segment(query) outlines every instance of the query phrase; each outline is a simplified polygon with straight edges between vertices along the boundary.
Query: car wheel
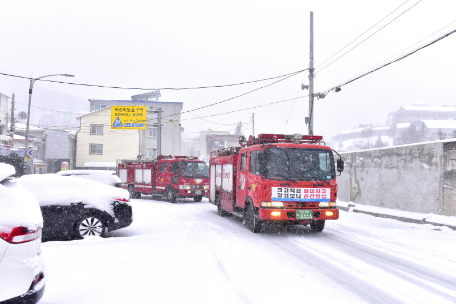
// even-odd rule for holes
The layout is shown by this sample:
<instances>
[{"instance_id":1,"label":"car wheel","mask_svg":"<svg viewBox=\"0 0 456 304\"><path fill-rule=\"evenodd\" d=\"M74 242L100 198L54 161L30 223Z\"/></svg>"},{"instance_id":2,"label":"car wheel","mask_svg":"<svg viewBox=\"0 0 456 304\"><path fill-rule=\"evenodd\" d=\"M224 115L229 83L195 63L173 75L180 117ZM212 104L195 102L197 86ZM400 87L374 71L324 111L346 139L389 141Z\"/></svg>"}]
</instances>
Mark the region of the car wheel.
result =
<instances>
[{"instance_id":1,"label":"car wheel","mask_svg":"<svg viewBox=\"0 0 456 304\"><path fill-rule=\"evenodd\" d=\"M173 190L169 188L166 195L167 199L170 203L175 203L177 202L176 197L176 196Z\"/></svg>"},{"instance_id":2,"label":"car wheel","mask_svg":"<svg viewBox=\"0 0 456 304\"><path fill-rule=\"evenodd\" d=\"M202 200L202 196L194 196L194 198L193 198L195 202L200 202Z\"/></svg>"},{"instance_id":3,"label":"car wheel","mask_svg":"<svg viewBox=\"0 0 456 304\"><path fill-rule=\"evenodd\" d=\"M325 220L320 220L318 221L313 221L310 225L311 230L315 232L321 232L324 228L325 224Z\"/></svg>"},{"instance_id":4,"label":"car wheel","mask_svg":"<svg viewBox=\"0 0 456 304\"><path fill-rule=\"evenodd\" d=\"M80 219L76 224L76 236L79 238L85 238L89 236L99 236L104 237L105 235L105 226L103 222L97 217L95 216L87 215Z\"/></svg>"},{"instance_id":5,"label":"car wheel","mask_svg":"<svg viewBox=\"0 0 456 304\"><path fill-rule=\"evenodd\" d=\"M262 222L259 219L258 215L256 213L252 202L247 207L246 211L244 213L246 226L254 233L256 233L260 232Z\"/></svg>"}]
</instances>

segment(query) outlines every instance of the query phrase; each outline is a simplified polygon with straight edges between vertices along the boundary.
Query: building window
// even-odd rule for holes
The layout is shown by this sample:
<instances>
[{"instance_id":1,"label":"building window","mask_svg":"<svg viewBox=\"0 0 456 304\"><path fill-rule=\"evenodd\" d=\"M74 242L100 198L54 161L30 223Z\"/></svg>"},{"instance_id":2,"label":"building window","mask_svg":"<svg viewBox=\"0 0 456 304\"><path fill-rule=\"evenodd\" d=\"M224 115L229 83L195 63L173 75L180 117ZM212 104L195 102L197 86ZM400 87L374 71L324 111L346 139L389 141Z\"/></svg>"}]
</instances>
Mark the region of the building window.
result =
<instances>
[{"instance_id":1,"label":"building window","mask_svg":"<svg viewBox=\"0 0 456 304\"><path fill-rule=\"evenodd\" d=\"M95 111L103 109L107 107L107 105L105 104L95 104L94 109Z\"/></svg>"},{"instance_id":2,"label":"building window","mask_svg":"<svg viewBox=\"0 0 456 304\"><path fill-rule=\"evenodd\" d=\"M102 155L103 147L103 145L101 144L88 144L90 145L89 152L90 155Z\"/></svg>"},{"instance_id":3,"label":"building window","mask_svg":"<svg viewBox=\"0 0 456 304\"><path fill-rule=\"evenodd\" d=\"M148 136L153 138L157 138L157 128L152 128L150 129L149 130L149 134Z\"/></svg>"},{"instance_id":4,"label":"building window","mask_svg":"<svg viewBox=\"0 0 456 304\"><path fill-rule=\"evenodd\" d=\"M97 124L91 124L90 127L90 135L103 135L103 125Z\"/></svg>"}]
</instances>

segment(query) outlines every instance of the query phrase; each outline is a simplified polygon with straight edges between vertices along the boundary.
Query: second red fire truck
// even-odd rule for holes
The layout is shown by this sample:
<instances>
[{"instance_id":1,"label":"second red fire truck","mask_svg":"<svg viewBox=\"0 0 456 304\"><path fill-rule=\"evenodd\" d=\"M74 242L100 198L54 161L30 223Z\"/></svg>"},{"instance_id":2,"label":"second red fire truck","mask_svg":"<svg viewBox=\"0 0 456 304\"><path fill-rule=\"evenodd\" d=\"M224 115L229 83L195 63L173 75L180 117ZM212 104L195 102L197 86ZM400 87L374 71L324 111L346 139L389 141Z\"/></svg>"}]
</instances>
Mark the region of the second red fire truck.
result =
<instances>
[{"instance_id":1,"label":"second red fire truck","mask_svg":"<svg viewBox=\"0 0 456 304\"><path fill-rule=\"evenodd\" d=\"M231 147L212 152L210 160L210 190L209 201L217 206L219 216L233 215L243 218L246 226L255 233L260 231L263 224L269 222L309 225L313 231L319 232L323 230L326 220L336 220L339 216L339 211L336 207L337 189L333 150L324 144L321 136L270 134L259 134L257 139L251 135L247 142L243 137L240 141L241 147ZM342 159L337 159L337 172L342 172L344 165Z\"/></svg>"},{"instance_id":2,"label":"second red fire truck","mask_svg":"<svg viewBox=\"0 0 456 304\"><path fill-rule=\"evenodd\" d=\"M139 198L142 194L157 195L166 197L170 202L175 203L177 198L192 198L197 202L201 201L204 196L208 196L209 190L209 184L208 167L204 161L200 161L197 157L177 156L161 156L156 159L150 160L117 160L117 173L121 181L121 188L127 189L130 193L130 198Z\"/></svg>"}]
</instances>

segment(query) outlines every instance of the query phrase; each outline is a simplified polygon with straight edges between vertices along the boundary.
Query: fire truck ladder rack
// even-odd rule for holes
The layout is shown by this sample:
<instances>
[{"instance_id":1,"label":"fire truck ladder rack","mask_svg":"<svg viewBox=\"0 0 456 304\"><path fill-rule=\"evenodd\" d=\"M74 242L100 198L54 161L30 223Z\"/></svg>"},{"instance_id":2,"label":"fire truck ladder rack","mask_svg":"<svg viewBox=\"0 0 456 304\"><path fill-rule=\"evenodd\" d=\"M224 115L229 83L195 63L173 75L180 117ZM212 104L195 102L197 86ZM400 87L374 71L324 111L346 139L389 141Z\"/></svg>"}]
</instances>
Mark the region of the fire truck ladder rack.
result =
<instances>
[{"instance_id":1,"label":"fire truck ladder rack","mask_svg":"<svg viewBox=\"0 0 456 304\"><path fill-rule=\"evenodd\" d=\"M323 137L322 136L310 135L292 134L294 135L274 134L259 134L257 138L250 136L248 140L240 141L241 146L244 147L248 146L264 144L281 143L286 143L307 144L312 144L325 145L325 141L322 141Z\"/></svg>"},{"instance_id":2,"label":"fire truck ladder rack","mask_svg":"<svg viewBox=\"0 0 456 304\"><path fill-rule=\"evenodd\" d=\"M155 158L151 158L153 159L145 159L141 160L135 159L119 159L115 162L117 162L117 164L135 163L153 163L157 162L157 159Z\"/></svg>"},{"instance_id":3,"label":"fire truck ladder rack","mask_svg":"<svg viewBox=\"0 0 456 304\"><path fill-rule=\"evenodd\" d=\"M211 157L228 156L236 154L240 149L240 147L227 147L229 148L224 148L219 150L213 151L211 153Z\"/></svg>"}]
</instances>

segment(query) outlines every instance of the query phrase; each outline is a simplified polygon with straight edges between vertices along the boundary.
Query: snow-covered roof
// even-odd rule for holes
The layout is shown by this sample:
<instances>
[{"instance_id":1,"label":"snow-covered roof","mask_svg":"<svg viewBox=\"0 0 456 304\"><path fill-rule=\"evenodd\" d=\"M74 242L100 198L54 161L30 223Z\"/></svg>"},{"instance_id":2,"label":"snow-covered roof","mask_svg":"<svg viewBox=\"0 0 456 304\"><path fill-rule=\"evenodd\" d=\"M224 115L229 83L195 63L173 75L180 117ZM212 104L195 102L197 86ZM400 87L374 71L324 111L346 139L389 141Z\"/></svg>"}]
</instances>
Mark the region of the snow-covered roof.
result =
<instances>
[{"instance_id":1,"label":"snow-covered roof","mask_svg":"<svg viewBox=\"0 0 456 304\"><path fill-rule=\"evenodd\" d=\"M120 178L117 176L115 171L99 170L65 170L56 173L57 175L64 176L72 176L82 178L84 178L95 181L112 186L121 182Z\"/></svg>"},{"instance_id":2,"label":"snow-covered roof","mask_svg":"<svg viewBox=\"0 0 456 304\"><path fill-rule=\"evenodd\" d=\"M456 107L452 106L442 106L438 107L432 106L402 106L399 111L399 112L406 111L413 111L432 112L456 112Z\"/></svg>"},{"instance_id":3,"label":"snow-covered roof","mask_svg":"<svg viewBox=\"0 0 456 304\"><path fill-rule=\"evenodd\" d=\"M111 168L116 168L116 162L85 162L84 165L84 167L98 167L102 168L106 167Z\"/></svg>"},{"instance_id":4,"label":"snow-covered roof","mask_svg":"<svg viewBox=\"0 0 456 304\"><path fill-rule=\"evenodd\" d=\"M15 123L15 129L17 130L21 130L25 131L27 126L25 123ZM29 124L29 131L43 131L43 132L47 130L47 129L34 126Z\"/></svg>"},{"instance_id":5,"label":"snow-covered roof","mask_svg":"<svg viewBox=\"0 0 456 304\"><path fill-rule=\"evenodd\" d=\"M33 228L37 225L42 226L43 221L40 209L36 198L21 185L13 181L5 181L0 184L0 232L8 232L13 228L23 226ZM0 163L0 181L15 173L14 167L8 164Z\"/></svg>"},{"instance_id":6,"label":"snow-covered roof","mask_svg":"<svg viewBox=\"0 0 456 304\"><path fill-rule=\"evenodd\" d=\"M92 206L113 215L113 203L118 199L129 199L129 195L127 190L110 186L97 182L81 178L69 176L61 176L54 174L36 174L32 175L24 175L16 181L22 185L36 197L40 206L59 205L70 205L73 203L82 203L88 206Z\"/></svg>"},{"instance_id":7,"label":"snow-covered roof","mask_svg":"<svg viewBox=\"0 0 456 304\"><path fill-rule=\"evenodd\" d=\"M390 126L384 126L380 127L368 127L356 128L343 131L340 134L360 133L367 128L374 131L377 130L381 130L390 129ZM409 127L410 125L410 123L400 123L396 125L398 129L404 129Z\"/></svg>"},{"instance_id":8,"label":"snow-covered roof","mask_svg":"<svg viewBox=\"0 0 456 304\"><path fill-rule=\"evenodd\" d=\"M12 176L16 173L15 168L11 165L3 163L0 163L0 182L6 179L11 176Z\"/></svg>"},{"instance_id":9,"label":"snow-covered roof","mask_svg":"<svg viewBox=\"0 0 456 304\"><path fill-rule=\"evenodd\" d=\"M456 129L456 120L422 120L423 124L424 122L426 126L431 129L436 129L440 128L445 129Z\"/></svg>"}]
</instances>

